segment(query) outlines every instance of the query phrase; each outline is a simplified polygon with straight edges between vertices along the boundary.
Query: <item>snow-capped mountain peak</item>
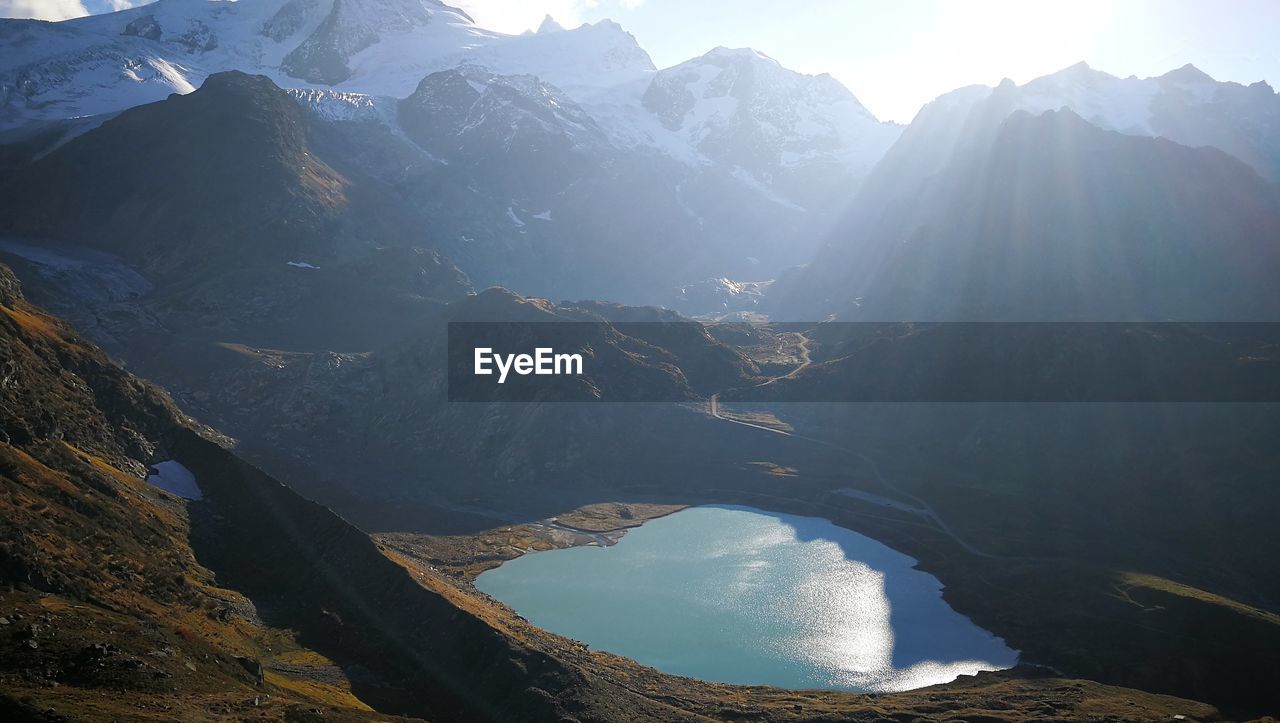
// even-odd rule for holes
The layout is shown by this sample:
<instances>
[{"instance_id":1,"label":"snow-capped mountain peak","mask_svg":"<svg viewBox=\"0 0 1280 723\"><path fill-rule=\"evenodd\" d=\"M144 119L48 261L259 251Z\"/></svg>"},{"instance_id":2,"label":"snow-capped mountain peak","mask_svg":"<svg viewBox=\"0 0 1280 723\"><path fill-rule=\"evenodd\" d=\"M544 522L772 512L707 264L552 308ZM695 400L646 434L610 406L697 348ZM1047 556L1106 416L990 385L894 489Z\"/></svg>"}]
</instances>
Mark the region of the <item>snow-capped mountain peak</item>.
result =
<instances>
[{"instance_id":1,"label":"snow-capped mountain peak","mask_svg":"<svg viewBox=\"0 0 1280 723\"><path fill-rule=\"evenodd\" d=\"M1209 75L1192 64L1188 63L1180 68L1170 71L1157 79L1167 82L1172 82L1186 84L1202 84L1206 83L1211 84L1217 82Z\"/></svg>"},{"instance_id":2,"label":"snow-capped mountain peak","mask_svg":"<svg viewBox=\"0 0 1280 723\"><path fill-rule=\"evenodd\" d=\"M1066 108L1094 126L1130 135L1161 136L1185 146L1213 146L1244 161L1265 177L1280 180L1280 137L1273 131L1280 126L1280 97L1265 82L1248 85L1217 81L1191 64L1159 76L1148 78L1120 78L1080 63L1019 86L1007 78L995 87L971 86L947 93L923 107L883 166L886 173L910 175L918 184L941 171L961 151L965 138L982 137L970 131L986 128L989 132L1019 110L1035 116Z\"/></svg>"},{"instance_id":3,"label":"snow-capped mountain peak","mask_svg":"<svg viewBox=\"0 0 1280 723\"><path fill-rule=\"evenodd\" d=\"M824 166L829 174L835 169L861 175L881 157L902 130L897 126L878 122L845 87L829 75L811 76L788 70L769 56L750 48L734 49L719 47L702 56L657 73L643 97L643 105L669 130L686 139L712 163L733 163L767 183L788 175L793 168ZM798 185L808 185L809 181L795 179Z\"/></svg>"},{"instance_id":4,"label":"snow-capped mountain peak","mask_svg":"<svg viewBox=\"0 0 1280 723\"><path fill-rule=\"evenodd\" d=\"M322 88L381 96L406 97L427 74L471 62L502 74L535 74L565 89L606 87L647 78L656 68L632 36L608 20L572 30L555 30L544 21L544 33L513 37L477 27L465 12L433 0L255 0L251 2L193 2L189 0L161 0L133 9L57 23L0 19L0 42L7 50L0 58L0 127L113 112L195 89L209 74L230 69L266 75L285 88Z\"/></svg>"},{"instance_id":5,"label":"snow-capped mountain peak","mask_svg":"<svg viewBox=\"0 0 1280 723\"><path fill-rule=\"evenodd\" d=\"M473 163L488 150L503 148L512 153L527 147L543 153L554 147L563 150L605 146L604 136L592 117L559 89L529 75L497 75L475 65L463 65L455 69L434 73L424 78L413 94L399 103L399 123L415 141L438 157ZM457 156L463 150L475 155L468 157Z\"/></svg>"},{"instance_id":6,"label":"snow-capped mountain peak","mask_svg":"<svg viewBox=\"0 0 1280 723\"><path fill-rule=\"evenodd\" d=\"M476 28L465 13L431 0L255 0L251 2L192 2L188 0L163 0L132 9L57 23L0 20L0 42L7 50L0 58L0 126L111 112L192 90L213 72L232 69L267 75L283 86L353 84L343 90L379 91L378 82L399 73L395 65L385 63L387 54L420 61L456 53L461 48L498 39L499 35ZM409 93L422 74L399 84Z\"/></svg>"},{"instance_id":7,"label":"snow-capped mountain peak","mask_svg":"<svg viewBox=\"0 0 1280 723\"><path fill-rule=\"evenodd\" d=\"M329 11L310 35L284 58L280 67L289 76L309 82L336 85L352 75L348 64L352 56L389 36L405 35L431 23L437 12L453 10L431 0L332 0ZM290 0L273 17L270 23L279 26L281 16L305 18L319 9L316 0ZM455 22L462 21L465 16L453 15Z\"/></svg>"},{"instance_id":8,"label":"snow-capped mountain peak","mask_svg":"<svg viewBox=\"0 0 1280 723\"><path fill-rule=\"evenodd\" d=\"M0 20L0 43L15 50L0 56L0 129L83 116L98 117L194 90L212 74L230 69L268 77L314 114L326 120L397 123L399 100L415 96L409 107L455 104L490 127L506 118L521 132L535 130L563 138L574 148L610 146L664 156L696 169L715 165L719 173L794 208L808 207L835 185L851 189L895 140L902 129L876 120L843 85L829 75L806 75L788 70L776 60L751 48L717 48L700 57L660 72L632 35L609 19L568 29L547 16L537 32L509 35L480 28L463 12L435 0L255 0L251 2L163 0L129 10L59 23ZM424 78L455 69L454 76L439 76L424 90Z\"/></svg>"},{"instance_id":9,"label":"snow-capped mountain peak","mask_svg":"<svg viewBox=\"0 0 1280 723\"><path fill-rule=\"evenodd\" d=\"M1012 92L1013 108L1036 113L1067 107L1096 126L1133 135L1162 136L1188 146L1213 145L1244 160L1265 176L1280 178L1280 140L1271 129L1280 127L1280 98L1268 87L1254 88L1216 80L1190 63L1160 76L1142 79L1131 77L1123 79L1080 65L1034 80Z\"/></svg>"},{"instance_id":10,"label":"snow-capped mountain peak","mask_svg":"<svg viewBox=\"0 0 1280 723\"><path fill-rule=\"evenodd\" d=\"M546 15L536 31L537 34L543 34L563 31L566 29L549 14Z\"/></svg>"},{"instance_id":11,"label":"snow-capped mountain peak","mask_svg":"<svg viewBox=\"0 0 1280 723\"><path fill-rule=\"evenodd\" d=\"M441 67L453 67L461 62L485 67L496 73L512 75L535 75L568 92L583 96L605 89L647 78L656 70L649 56L639 45L634 37L612 21L605 20L592 24L584 24L574 29L549 30L518 36L503 36L494 41L483 44L473 44L461 50Z\"/></svg>"},{"instance_id":12,"label":"snow-capped mountain peak","mask_svg":"<svg viewBox=\"0 0 1280 723\"><path fill-rule=\"evenodd\" d=\"M740 112L748 113L762 119L772 114L768 120L780 126L794 124L798 119L780 117L790 113L803 113L808 109L791 107L799 104L810 103L842 111L875 122L874 118L843 85L827 74L812 76L788 70L772 58L754 49L717 47L704 55L658 73L646 95L646 107L661 117L666 126L687 128L696 135L704 136L710 131L706 126L719 123Z\"/></svg>"}]
</instances>

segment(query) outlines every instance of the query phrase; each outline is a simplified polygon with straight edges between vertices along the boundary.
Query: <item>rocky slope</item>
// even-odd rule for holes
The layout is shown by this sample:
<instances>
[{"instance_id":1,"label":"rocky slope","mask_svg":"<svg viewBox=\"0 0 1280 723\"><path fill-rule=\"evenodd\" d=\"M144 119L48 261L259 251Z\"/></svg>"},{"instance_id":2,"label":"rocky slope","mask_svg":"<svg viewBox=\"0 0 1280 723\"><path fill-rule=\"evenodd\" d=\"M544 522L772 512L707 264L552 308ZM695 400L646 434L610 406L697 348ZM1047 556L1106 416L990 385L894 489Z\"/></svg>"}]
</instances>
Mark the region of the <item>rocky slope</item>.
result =
<instances>
[{"instance_id":1,"label":"rocky slope","mask_svg":"<svg viewBox=\"0 0 1280 723\"><path fill-rule=\"evenodd\" d=\"M393 337L395 324L375 323L407 318L431 301L458 298L469 290L467 279L432 247L415 214L394 204L396 197L382 181L363 172L350 153L314 127L299 104L265 78L230 73L213 76L199 92L128 111L6 177L0 220L8 233L42 239L25 258L49 261L40 267L56 275L59 264L50 260L48 241L71 242L73 259L86 247L111 254L117 262L81 264L101 270L127 263L143 279L113 301L146 302L134 327L152 326L159 337L190 334L261 343L265 340L325 348L357 349L373 342L369 332ZM78 314L88 311L74 290L61 302Z\"/></svg>"},{"instance_id":2,"label":"rocky slope","mask_svg":"<svg viewBox=\"0 0 1280 723\"><path fill-rule=\"evenodd\" d=\"M296 258L329 261L335 257L334 231L351 203L350 182L322 160L310 156L304 111L265 79L232 73L214 76L200 92L132 110L37 160L22 176L6 183L5 223L13 234L33 233L63 241L83 241L145 265L143 270L160 276L181 274L184 268L201 267L206 271L257 262L281 265Z\"/></svg>"},{"instance_id":3,"label":"rocky slope","mask_svg":"<svg viewBox=\"0 0 1280 723\"><path fill-rule=\"evenodd\" d=\"M25 303L9 270L0 266L0 354L4 380L0 403L0 485L3 489L0 553L4 625L0 672L4 711L15 719L79 720L127 717L136 719L211 718L257 715L282 718L320 709L340 720L369 720L373 712L351 693L351 682L329 659L300 645L292 634L265 622L252 600L227 586L191 541L197 515L178 498L142 481L149 465L162 459L207 457L215 466L235 462L223 449L202 437L162 393L120 371L62 322ZM198 477L213 512L229 499L214 473Z\"/></svg>"}]
</instances>

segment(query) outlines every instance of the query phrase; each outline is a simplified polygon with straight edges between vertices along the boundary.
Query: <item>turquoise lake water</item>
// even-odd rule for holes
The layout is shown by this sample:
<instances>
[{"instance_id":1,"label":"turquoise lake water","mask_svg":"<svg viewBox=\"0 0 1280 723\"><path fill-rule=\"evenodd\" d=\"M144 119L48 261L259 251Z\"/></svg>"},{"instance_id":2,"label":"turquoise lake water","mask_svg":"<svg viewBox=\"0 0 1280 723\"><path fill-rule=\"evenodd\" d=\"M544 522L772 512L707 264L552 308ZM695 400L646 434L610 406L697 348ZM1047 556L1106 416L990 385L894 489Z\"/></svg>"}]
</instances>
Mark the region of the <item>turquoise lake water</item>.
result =
<instances>
[{"instance_id":1,"label":"turquoise lake water","mask_svg":"<svg viewBox=\"0 0 1280 723\"><path fill-rule=\"evenodd\" d=\"M906 690L954 680L957 675L1013 667L1018 655L1000 640L950 608L941 598L939 580L912 567L915 560L872 539L823 520L734 506L701 506L645 523L610 548L582 547L528 554L478 576L476 588L507 604L539 627L670 673L727 683L882 692Z\"/></svg>"}]
</instances>

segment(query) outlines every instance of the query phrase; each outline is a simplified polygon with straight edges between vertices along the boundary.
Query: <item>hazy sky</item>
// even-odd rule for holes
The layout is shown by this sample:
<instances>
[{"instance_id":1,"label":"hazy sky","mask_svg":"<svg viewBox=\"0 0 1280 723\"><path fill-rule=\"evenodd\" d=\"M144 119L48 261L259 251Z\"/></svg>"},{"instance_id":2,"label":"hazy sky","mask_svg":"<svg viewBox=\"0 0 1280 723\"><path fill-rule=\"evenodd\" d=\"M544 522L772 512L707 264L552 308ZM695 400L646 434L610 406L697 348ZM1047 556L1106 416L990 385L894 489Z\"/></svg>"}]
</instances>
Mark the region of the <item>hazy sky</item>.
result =
<instances>
[{"instance_id":1,"label":"hazy sky","mask_svg":"<svg viewBox=\"0 0 1280 723\"><path fill-rule=\"evenodd\" d=\"M757 48L790 68L809 73L829 72L847 85L875 114L886 119L909 121L922 104L954 88L975 83L994 84L1007 76L1020 83L1084 60L1096 68L1118 75L1157 75L1190 62L1219 79L1249 83L1257 80L1280 81L1280 0L452 0L487 28L516 33L536 26L547 13L569 27L606 18L614 19L635 35L660 68L675 64L718 46ZM55 19L141 4L138 0L0 0L0 14Z\"/></svg>"}]
</instances>

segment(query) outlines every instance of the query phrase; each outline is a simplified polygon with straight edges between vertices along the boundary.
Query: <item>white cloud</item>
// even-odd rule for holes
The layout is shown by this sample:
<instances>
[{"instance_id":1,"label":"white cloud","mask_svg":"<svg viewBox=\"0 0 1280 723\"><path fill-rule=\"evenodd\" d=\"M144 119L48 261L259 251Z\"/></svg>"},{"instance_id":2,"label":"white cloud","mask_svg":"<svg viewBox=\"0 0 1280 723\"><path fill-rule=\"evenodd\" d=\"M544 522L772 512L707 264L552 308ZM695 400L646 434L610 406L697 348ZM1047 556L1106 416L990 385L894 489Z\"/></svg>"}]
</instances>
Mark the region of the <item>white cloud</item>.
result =
<instances>
[{"instance_id":1,"label":"white cloud","mask_svg":"<svg viewBox=\"0 0 1280 723\"><path fill-rule=\"evenodd\" d=\"M573 28L583 23L583 13L600 8L611 8L634 9L643 4L644 0L444 0L449 4L459 7L468 13L480 27L507 33L518 33L537 28L545 16L549 15L566 28Z\"/></svg>"},{"instance_id":2,"label":"white cloud","mask_svg":"<svg viewBox=\"0 0 1280 723\"><path fill-rule=\"evenodd\" d=\"M0 17L11 18L29 18L56 21L84 16L90 14L83 3L78 0L0 0Z\"/></svg>"}]
</instances>

